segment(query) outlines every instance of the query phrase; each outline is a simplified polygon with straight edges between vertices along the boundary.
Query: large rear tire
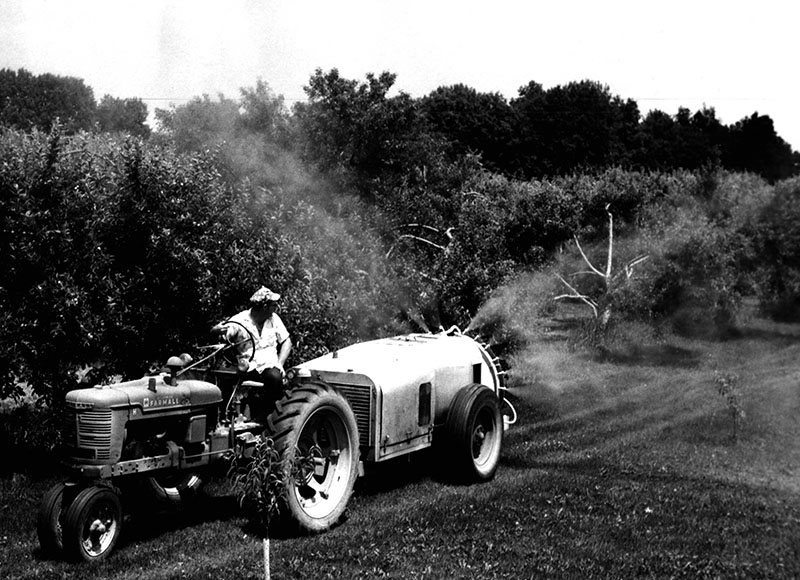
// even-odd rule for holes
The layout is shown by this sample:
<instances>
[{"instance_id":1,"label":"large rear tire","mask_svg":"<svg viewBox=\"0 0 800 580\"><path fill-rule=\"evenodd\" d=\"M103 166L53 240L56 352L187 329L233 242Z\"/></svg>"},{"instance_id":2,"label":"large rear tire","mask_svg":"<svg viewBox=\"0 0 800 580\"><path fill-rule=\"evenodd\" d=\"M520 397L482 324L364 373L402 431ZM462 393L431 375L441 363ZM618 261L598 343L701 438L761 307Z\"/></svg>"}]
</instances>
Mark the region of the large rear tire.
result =
<instances>
[{"instance_id":1,"label":"large rear tire","mask_svg":"<svg viewBox=\"0 0 800 580\"><path fill-rule=\"evenodd\" d=\"M358 430L354 414L347 400L330 386L322 383L310 383L290 391L279 401L267 421L267 435L271 437L280 456L291 468L287 470L284 483L286 491L281 507L281 519L301 533L313 534L327 530L336 524L345 511L358 474L359 448Z\"/></svg>"},{"instance_id":2,"label":"large rear tire","mask_svg":"<svg viewBox=\"0 0 800 580\"><path fill-rule=\"evenodd\" d=\"M60 557L63 551L63 530L65 514L72 501L80 489L77 485L64 482L60 482L49 489L43 497L40 503L37 519L37 533L42 552L47 557Z\"/></svg>"},{"instance_id":3,"label":"large rear tire","mask_svg":"<svg viewBox=\"0 0 800 580\"><path fill-rule=\"evenodd\" d=\"M80 492L66 511L63 530L63 543L65 555L71 560L92 562L104 559L111 553L119 538L122 526L122 510L119 496L112 488L97 485L87 488Z\"/></svg>"},{"instance_id":4,"label":"large rear tire","mask_svg":"<svg viewBox=\"0 0 800 580\"><path fill-rule=\"evenodd\" d=\"M459 391L451 404L445 423L445 442L444 449L450 458L454 476L457 480L471 483L491 480L495 475L499 462L502 442L503 426L498 397L490 388L480 384L470 384Z\"/></svg>"}]
</instances>

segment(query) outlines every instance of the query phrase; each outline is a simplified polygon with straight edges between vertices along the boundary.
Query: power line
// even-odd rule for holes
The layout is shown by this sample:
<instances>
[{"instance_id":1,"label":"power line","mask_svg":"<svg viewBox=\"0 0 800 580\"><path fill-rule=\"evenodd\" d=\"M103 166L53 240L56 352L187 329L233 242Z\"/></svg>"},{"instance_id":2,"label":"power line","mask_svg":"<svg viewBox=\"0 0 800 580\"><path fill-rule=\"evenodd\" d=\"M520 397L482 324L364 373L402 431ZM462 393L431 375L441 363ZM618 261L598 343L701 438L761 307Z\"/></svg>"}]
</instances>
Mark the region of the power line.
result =
<instances>
[{"instance_id":1,"label":"power line","mask_svg":"<svg viewBox=\"0 0 800 580\"><path fill-rule=\"evenodd\" d=\"M192 100L196 98L200 98L200 94L192 97L132 97L144 101L176 101L187 102ZM284 101L296 102L309 100L306 98L289 98L283 97Z\"/></svg>"}]
</instances>

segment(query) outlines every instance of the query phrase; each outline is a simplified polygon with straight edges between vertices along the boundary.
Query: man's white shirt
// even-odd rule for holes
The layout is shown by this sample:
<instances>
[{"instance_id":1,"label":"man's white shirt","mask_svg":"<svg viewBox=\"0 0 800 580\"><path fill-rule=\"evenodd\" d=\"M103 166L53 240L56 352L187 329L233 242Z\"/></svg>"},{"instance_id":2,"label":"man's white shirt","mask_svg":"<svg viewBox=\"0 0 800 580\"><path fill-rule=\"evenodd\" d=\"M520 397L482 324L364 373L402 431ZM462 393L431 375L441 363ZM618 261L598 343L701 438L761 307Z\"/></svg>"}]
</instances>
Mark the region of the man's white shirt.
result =
<instances>
[{"instance_id":1,"label":"man's white shirt","mask_svg":"<svg viewBox=\"0 0 800 580\"><path fill-rule=\"evenodd\" d=\"M289 332L277 313L273 313L264 323L260 333L251 318L249 310L245 310L232 317L232 321L237 322L249 330L256 341L254 357L250 361L251 347L251 342L244 331L236 323L228 326L228 339L233 342L245 341L239 345L239 359L249 363L248 371L254 371L261 372L265 369L275 367L281 368L278 357L278 346L289 337Z\"/></svg>"}]
</instances>

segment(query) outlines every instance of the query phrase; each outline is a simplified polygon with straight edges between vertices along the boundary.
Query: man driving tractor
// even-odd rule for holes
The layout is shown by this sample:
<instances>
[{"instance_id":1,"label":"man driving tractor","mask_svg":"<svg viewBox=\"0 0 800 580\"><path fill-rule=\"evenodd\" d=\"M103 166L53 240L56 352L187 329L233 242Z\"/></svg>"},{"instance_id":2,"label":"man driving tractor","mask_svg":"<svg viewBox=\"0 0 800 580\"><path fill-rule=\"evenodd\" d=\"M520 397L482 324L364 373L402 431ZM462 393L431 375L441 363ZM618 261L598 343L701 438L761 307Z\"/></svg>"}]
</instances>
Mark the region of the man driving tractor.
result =
<instances>
[{"instance_id":1,"label":"man driving tractor","mask_svg":"<svg viewBox=\"0 0 800 580\"><path fill-rule=\"evenodd\" d=\"M245 380L263 383L265 387L250 393L249 402L252 419L256 418L267 411L268 404L278 399L282 390L285 363L291 351L292 344L289 332L277 312L280 295L266 287L262 287L249 298L250 308L240 312L229 319L214 326L212 330L217 332L228 342L236 346L237 351L238 371L245 374Z\"/></svg>"}]
</instances>

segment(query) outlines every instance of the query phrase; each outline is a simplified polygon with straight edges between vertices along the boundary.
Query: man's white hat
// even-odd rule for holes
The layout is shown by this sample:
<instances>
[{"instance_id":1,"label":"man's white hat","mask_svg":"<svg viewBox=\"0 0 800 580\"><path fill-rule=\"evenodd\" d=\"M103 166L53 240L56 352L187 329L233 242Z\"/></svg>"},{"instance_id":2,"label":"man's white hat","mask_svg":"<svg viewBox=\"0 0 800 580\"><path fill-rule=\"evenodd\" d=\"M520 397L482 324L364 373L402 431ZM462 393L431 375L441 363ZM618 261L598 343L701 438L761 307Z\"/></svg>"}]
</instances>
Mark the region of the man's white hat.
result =
<instances>
[{"instance_id":1,"label":"man's white hat","mask_svg":"<svg viewBox=\"0 0 800 580\"><path fill-rule=\"evenodd\" d=\"M253 294L249 299L251 306L262 306L268 302L281 300L281 295L270 290L269 288L263 286Z\"/></svg>"}]
</instances>

